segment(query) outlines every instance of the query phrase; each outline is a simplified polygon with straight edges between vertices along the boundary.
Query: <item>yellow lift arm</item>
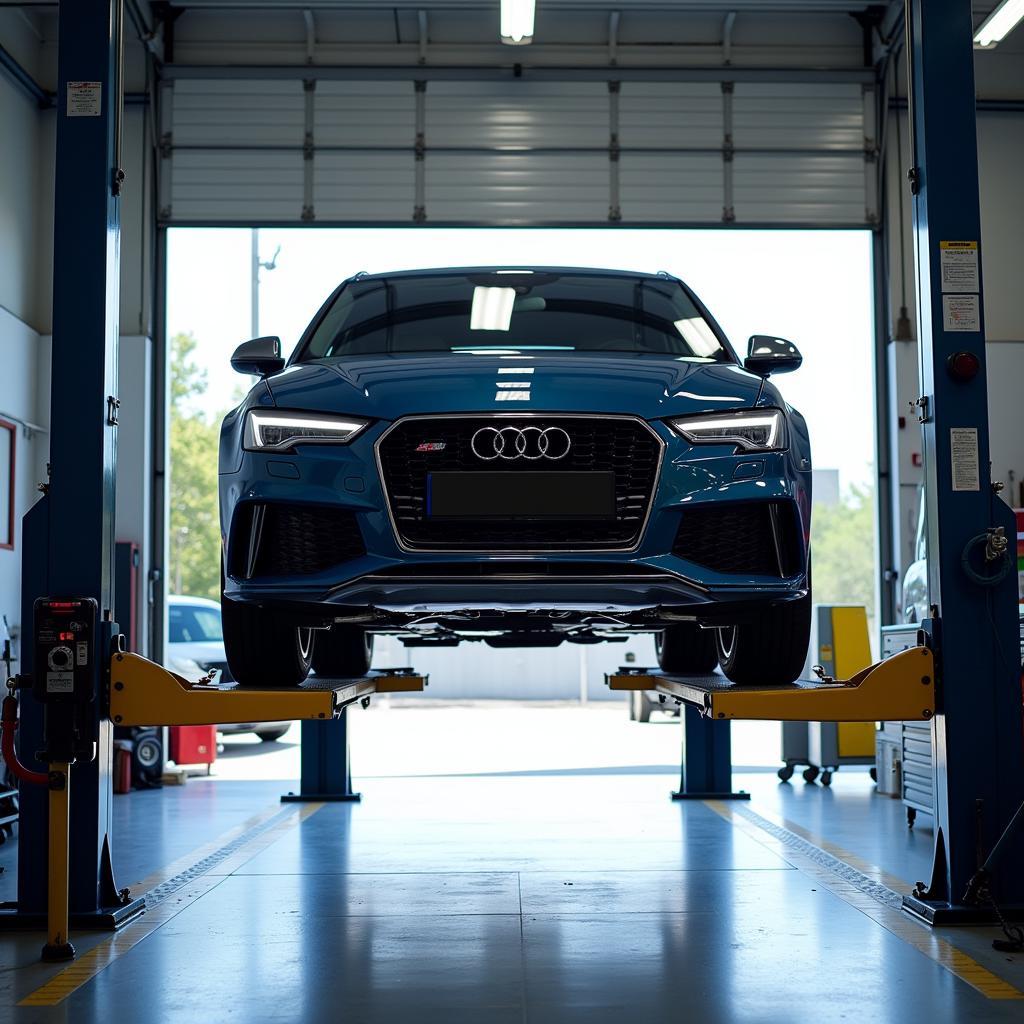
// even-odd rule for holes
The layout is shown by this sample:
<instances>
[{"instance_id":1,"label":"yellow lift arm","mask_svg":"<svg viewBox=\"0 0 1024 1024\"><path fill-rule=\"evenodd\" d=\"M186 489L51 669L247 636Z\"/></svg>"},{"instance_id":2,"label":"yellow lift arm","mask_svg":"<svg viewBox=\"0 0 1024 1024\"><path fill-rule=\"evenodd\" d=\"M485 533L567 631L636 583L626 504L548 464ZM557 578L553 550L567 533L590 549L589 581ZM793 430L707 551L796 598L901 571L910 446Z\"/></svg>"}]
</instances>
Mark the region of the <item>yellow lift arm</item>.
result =
<instances>
[{"instance_id":1,"label":"yellow lift arm","mask_svg":"<svg viewBox=\"0 0 1024 1024\"><path fill-rule=\"evenodd\" d=\"M655 691L698 709L707 718L785 721L835 721L846 722L928 720L935 714L935 683L933 654L928 648L919 645L869 667L845 680L800 680L787 686L740 686L716 675L695 677L675 676L648 669L623 670L605 676L610 690L634 690Z\"/></svg>"},{"instance_id":2,"label":"yellow lift arm","mask_svg":"<svg viewBox=\"0 0 1024 1024\"><path fill-rule=\"evenodd\" d=\"M110 692L110 718L116 725L203 725L310 719L333 719L347 706L376 694L423 691L427 677L405 670L383 670L370 672L365 678L347 680L318 680L315 676L299 686L286 689L261 689L240 687L235 684L219 684L205 680L191 682L138 655L118 652L111 659Z\"/></svg>"}]
</instances>

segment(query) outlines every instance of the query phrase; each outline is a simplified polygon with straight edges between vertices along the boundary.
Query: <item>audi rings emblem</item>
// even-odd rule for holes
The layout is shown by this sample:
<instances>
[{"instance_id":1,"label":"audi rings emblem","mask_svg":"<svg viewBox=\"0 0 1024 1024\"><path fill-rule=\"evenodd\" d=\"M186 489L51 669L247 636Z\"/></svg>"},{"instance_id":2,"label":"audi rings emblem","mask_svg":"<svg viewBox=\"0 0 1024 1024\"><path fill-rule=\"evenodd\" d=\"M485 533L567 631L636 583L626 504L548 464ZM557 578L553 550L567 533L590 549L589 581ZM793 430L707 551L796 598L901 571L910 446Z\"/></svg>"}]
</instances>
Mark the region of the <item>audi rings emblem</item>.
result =
<instances>
[{"instance_id":1,"label":"audi rings emblem","mask_svg":"<svg viewBox=\"0 0 1024 1024\"><path fill-rule=\"evenodd\" d=\"M509 461L518 459L537 460L543 459L558 460L563 458L570 452L571 440L566 431L559 427L542 428L535 426L518 427L510 426L499 428L487 426L476 431L471 440L471 449L476 456L485 461L492 461L500 458Z\"/></svg>"}]
</instances>

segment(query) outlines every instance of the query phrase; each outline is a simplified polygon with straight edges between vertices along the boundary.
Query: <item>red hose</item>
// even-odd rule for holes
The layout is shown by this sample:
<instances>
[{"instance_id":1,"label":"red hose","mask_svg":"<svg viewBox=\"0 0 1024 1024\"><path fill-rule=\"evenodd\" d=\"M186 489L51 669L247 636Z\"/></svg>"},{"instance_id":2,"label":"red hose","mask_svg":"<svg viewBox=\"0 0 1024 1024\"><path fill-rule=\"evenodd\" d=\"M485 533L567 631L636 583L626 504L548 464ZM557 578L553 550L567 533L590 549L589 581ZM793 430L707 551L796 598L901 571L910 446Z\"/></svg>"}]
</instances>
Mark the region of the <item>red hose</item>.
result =
<instances>
[{"instance_id":1,"label":"red hose","mask_svg":"<svg viewBox=\"0 0 1024 1024\"><path fill-rule=\"evenodd\" d=\"M0 750L4 760L14 775L22 782L40 785L49 785L49 777L47 773L32 771L19 761L15 748L14 737L18 722L16 697L12 694L4 698L2 709L2 734L0 734Z\"/></svg>"}]
</instances>

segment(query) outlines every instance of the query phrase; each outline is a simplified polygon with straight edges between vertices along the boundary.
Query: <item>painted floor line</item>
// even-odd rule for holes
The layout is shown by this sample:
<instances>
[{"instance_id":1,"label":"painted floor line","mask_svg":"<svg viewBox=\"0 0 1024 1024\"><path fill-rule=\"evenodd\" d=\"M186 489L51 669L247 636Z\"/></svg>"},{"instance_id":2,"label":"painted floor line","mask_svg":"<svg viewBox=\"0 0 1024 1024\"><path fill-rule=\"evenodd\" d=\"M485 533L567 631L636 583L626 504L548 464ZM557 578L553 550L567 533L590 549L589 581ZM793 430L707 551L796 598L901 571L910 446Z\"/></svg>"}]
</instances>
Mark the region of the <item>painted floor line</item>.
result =
<instances>
[{"instance_id":1,"label":"painted floor line","mask_svg":"<svg viewBox=\"0 0 1024 1024\"><path fill-rule=\"evenodd\" d=\"M1024 1000L1024 992L993 973L946 940L907 916L901 909L902 897L883 883L845 863L842 859L792 832L745 808L737 808L723 801L707 800L706 806L738 829L783 856L799 870L813 878L845 903L863 914L989 999L996 1000Z\"/></svg>"}]
</instances>

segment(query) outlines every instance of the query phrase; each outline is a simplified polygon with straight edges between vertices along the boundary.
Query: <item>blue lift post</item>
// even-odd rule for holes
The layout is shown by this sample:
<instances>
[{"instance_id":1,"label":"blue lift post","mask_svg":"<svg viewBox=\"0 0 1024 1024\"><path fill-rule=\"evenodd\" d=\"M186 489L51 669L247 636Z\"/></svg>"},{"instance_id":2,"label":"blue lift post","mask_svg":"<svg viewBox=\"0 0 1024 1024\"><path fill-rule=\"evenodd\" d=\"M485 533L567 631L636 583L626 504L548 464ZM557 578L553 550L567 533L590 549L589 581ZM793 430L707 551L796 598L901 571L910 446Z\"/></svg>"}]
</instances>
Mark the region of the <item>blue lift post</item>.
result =
<instances>
[{"instance_id":1,"label":"blue lift post","mask_svg":"<svg viewBox=\"0 0 1024 1024\"><path fill-rule=\"evenodd\" d=\"M119 279L119 203L121 3L116 0L80 0L62 5L59 16L50 457L49 491L26 515L24 533L22 621L29 627L34 599L43 595L95 597L102 618L98 644L108 646L117 629L112 616L112 581ZM141 901L129 902L116 891L110 859L112 727L102 714L100 666L109 660L96 659L92 730L96 756L81 755L71 770L71 809L70 914L73 927L115 927L142 909ZM45 915L47 896L47 793L42 787L22 786L17 909L4 917L9 925L34 925ZM19 743L26 759L43 746L43 707L28 694L21 701ZM22 646L23 671L30 674L33 645L28 635Z\"/></svg>"},{"instance_id":2,"label":"blue lift post","mask_svg":"<svg viewBox=\"0 0 1024 1024\"><path fill-rule=\"evenodd\" d=\"M683 733L683 743L679 790L672 793L672 800L709 799L750 799L750 793L732 790L731 722L707 719L694 707L685 704L681 710Z\"/></svg>"},{"instance_id":3,"label":"blue lift post","mask_svg":"<svg viewBox=\"0 0 1024 1024\"><path fill-rule=\"evenodd\" d=\"M980 272L980 214L972 34L971 0L910 0L906 50L911 61L911 172L919 318L928 529L930 628L935 654L939 706L932 725L936 800L936 843L932 878L904 900L908 910L935 924L966 923L990 917L971 882L1024 799L1024 771L1016 572L986 586L969 577L965 558L976 573L995 575L1000 559L986 564L982 550L987 529L1003 526L1010 540L1015 536L1014 516L990 486L986 372ZM1024 909L1024 835L1008 836L991 880L991 896L1007 911ZM957 352L973 354L980 369L971 380L955 379L951 359ZM960 250L967 254L949 258L949 242L975 243ZM975 258L979 265L976 280L969 267ZM961 263L953 281L952 259Z\"/></svg>"},{"instance_id":4,"label":"blue lift post","mask_svg":"<svg viewBox=\"0 0 1024 1024\"><path fill-rule=\"evenodd\" d=\"M329 802L360 802L361 794L352 791L347 730L349 709L345 708L337 719L328 721L304 720L301 724L301 765L300 792L282 795L282 802L324 801Z\"/></svg>"}]
</instances>

